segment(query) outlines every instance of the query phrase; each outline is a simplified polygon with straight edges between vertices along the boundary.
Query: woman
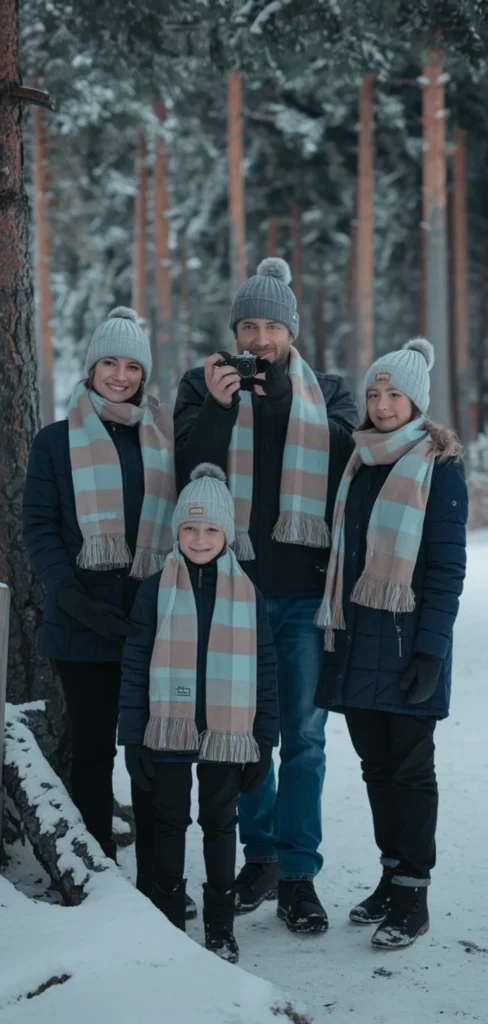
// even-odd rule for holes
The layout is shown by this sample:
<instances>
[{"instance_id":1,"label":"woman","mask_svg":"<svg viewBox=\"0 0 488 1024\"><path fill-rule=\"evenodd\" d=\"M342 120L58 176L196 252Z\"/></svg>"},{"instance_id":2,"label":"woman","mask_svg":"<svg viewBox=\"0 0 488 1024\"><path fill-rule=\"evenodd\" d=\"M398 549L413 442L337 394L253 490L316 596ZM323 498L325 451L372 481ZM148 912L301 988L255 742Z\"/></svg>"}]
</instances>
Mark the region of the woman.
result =
<instances>
[{"instance_id":1,"label":"woman","mask_svg":"<svg viewBox=\"0 0 488 1024\"><path fill-rule=\"evenodd\" d=\"M138 323L136 311L118 306L95 331L87 355L85 370L87 379L78 384L69 403L68 418L45 427L36 435L30 454L24 500L24 542L45 590L44 620L39 643L40 655L54 658L62 683L72 730L71 794L88 828L108 857L115 859L116 849L112 834L113 794L112 783L123 643L134 628L127 621L141 580L162 567L165 553L171 549L171 522L175 499L172 416L169 409L144 392L152 364L148 338ZM137 836L138 888L149 893L152 833L149 797L133 785L132 792Z\"/></svg>"},{"instance_id":2,"label":"woman","mask_svg":"<svg viewBox=\"0 0 488 1024\"><path fill-rule=\"evenodd\" d=\"M356 446L340 485L334 514L333 545L326 580L325 596L316 621L325 631L325 661L316 696L317 706L344 711L351 739L361 761L371 807L376 842L380 850L384 874L375 892L350 912L354 923L379 925L372 938L374 947L396 949L407 947L428 930L427 889L434 864L438 793L434 765L434 732L437 720L447 717L451 690L452 636L465 574L468 499L459 443L454 433L427 420L429 401L429 373L434 361L433 347L425 339L418 339L376 361L365 376L367 418L354 436Z\"/></svg>"}]
</instances>

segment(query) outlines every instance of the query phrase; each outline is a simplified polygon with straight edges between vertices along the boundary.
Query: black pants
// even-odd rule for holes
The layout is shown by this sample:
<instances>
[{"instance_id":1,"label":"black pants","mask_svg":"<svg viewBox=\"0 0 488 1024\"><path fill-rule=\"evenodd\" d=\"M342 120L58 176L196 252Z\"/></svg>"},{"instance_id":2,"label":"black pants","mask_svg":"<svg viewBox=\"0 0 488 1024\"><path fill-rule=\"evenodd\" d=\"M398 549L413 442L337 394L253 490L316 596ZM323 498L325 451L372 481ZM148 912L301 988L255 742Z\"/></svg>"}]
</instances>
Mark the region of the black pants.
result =
<instances>
[{"instance_id":1,"label":"black pants","mask_svg":"<svg viewBox=\"0 0 488 1024\"><path fill-rule=\"evenodd\" d=\"M208 884L214 889L229 890L235 879L237 804L242 778L241 765L202 764L197 767L199 786L199 814L198 821L203 831L203 849ZM184 876L186 830L191 823L190 811L191 807L192 767L190 763L154 762L155 776L152 793L154 830L154 880L165 889L175 887Z\"/></svg>"},{"instance_id":2,"label":"black pants","mask_svg":"<svg viewBox=\"0 0 488 1024\"><path fill-rule=\"evenodd\" d=\"M120 662L85 662L55 661L62 682L72 734L71 796L82 816L88 830L107 852L112 843L113 794L112 776L116 751L116 737L121 671ZM152 811L150 795L132 784L132 798L136 828L136 851L138 865L152 859Z\"/></svg>"},{"instance_id":3,"label":"black pants","mask_svg":"<svg viewBox=\"0 0 488 1024\"><path fill-rule=\"evenodd\" d=\"M366 784L373 817L375 839L384 859L399 862L395 873L408 877L428 879L436 858L435 836L438 805L438 790L434 765L434 733L436 718L427 716L415 716L371 710L347 709L346 720L354 748L361 759L363 777Z\"/></svg>"}]
</instances>

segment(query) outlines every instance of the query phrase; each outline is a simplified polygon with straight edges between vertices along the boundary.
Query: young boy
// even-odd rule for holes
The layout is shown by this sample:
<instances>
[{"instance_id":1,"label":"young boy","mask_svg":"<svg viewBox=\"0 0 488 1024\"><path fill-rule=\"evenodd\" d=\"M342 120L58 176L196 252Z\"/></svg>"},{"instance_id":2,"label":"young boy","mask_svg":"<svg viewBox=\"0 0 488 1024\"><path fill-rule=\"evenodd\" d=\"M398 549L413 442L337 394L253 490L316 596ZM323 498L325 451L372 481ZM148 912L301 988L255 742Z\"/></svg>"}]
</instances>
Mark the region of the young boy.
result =
<instances>
[{"instance_id":1,"label":"young boy","mask_svg":"<svg viewBox=\"0 0 488 1024\"><path fill-rule=\"evenodd\" d=\"M126 764L134 784L151 791L154 820L154 864L153 901L177 928L185 929L185 835L190 822L192 763L198 762L199 808L207 881L204 885L204 919L206 947L230 962L238 962L238 947L233 933L237 803L240 792L255 793L266 777L271 764L272 748L279 741L279 725L276 656L263 598L240 567L230 546L235 536L234 505L222 469L205 462L193 471L190 482L180 494L172 522L175 545L162 570L140 586L131 617L139 633L129 637L124 649L119 710L119 744L126 746Z\"/></svg>"}]
</instances>

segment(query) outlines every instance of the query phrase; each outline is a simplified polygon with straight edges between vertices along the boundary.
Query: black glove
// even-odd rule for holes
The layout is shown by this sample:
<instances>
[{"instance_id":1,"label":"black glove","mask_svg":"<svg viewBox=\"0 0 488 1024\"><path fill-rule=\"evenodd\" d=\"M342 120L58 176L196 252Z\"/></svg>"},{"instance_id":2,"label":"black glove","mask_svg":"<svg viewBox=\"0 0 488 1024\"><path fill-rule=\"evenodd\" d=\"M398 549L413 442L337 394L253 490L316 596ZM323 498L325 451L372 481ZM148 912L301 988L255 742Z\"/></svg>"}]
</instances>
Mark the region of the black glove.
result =
<instances>
[{"instance_id":1,"label":"black glove","mask_svg":"<svg viewBox=\"0 0 488 1024\"><path fill-rule=\"evenodd\" d=\"M150 749L141 744L133 744L125 746L125 761L127 769L133 783L142 790L149 792L152 787L152 781L155 775L152 754Z\"/></svg>"},{"instance_id":2,"label":"black glove","mask_svg":"<svg viewBox=\"0 0 488 1024\"><path fill-rule=\"evenodd\" d=\"M85 590L77 580L68 579L61 581L56 592L56 600L62 609L78 621L110 641L122 643L127 636L136 634L139 630L132 623L128 621L123 611L108 603L94 601L87 595Z\"/></svg>"},{"instance_id":3,"label":"black glove","mask_svg":"<svg viewBox=\"0 0 488 1024\"><path fill-rule=\"evenodd\" d=\"M249 762L244 766L242 771L241 792L250 795L256 792L264 782L270 769L272 757L272 747L264 746L260 748L260 760L257 762Z\"/></svg>"},{"instance_id":4,"label":"black glove","mask_svg":"<svg viewBox=\"0 0 488 1024\"><path fill-rule=\"evenodd\" d=\"M283 399L291 395L292 386L290 377L284 368L278 362L272 362L267 369L265 379L257 382L262 385L265 395L272 400L278 400Z\"/></svg>"},{"instance_id":5,"label":"black glove","mask_svg":"<svg viewBox=\"0 0 488 1024\"><path fill-rule=\"evenodd\" d=\"M434 693L437 687L443 663L443 660L433 655L417 653L412 662L402 675L400 683L400 690L405 694L406 702L410 704L419 704L428 700Z\"/></svg>"}]
</instances>

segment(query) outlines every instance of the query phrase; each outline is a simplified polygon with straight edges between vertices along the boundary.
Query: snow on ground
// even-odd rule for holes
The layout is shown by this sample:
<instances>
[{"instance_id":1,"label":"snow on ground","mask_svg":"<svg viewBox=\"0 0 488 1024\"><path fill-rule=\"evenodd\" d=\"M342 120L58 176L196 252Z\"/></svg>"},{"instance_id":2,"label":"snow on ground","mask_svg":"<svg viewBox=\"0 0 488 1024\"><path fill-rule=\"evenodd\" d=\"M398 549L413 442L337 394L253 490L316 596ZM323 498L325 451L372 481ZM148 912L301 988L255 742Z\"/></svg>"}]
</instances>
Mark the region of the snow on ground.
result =
<instances>
[{"instance_id":1,"label":"snow on ground","mask_svg":"<svg viewBox=\"0 0 488 1024\"><path fill-rule=\"evenodd\" d=\"M451 716L437 730L437 762L441 793L437 867L430 891L431 931L410 950L400 953L374 951L369 943L371 931L348 924L348 909L376 884L379 872L365 788L340 715L332 715L328 727L328 770L324 798L324 868L316 883L330 916L330 931L324 936L294 937L276 917L274 903L266 903L256 913L236 919L236 932L241 950L240 967L288 992L316 1024L348 1024L356 1020L362 1024L450 1024L488 1020L488 904L487 893L488 843L488 748L486 740L488 716L488 631L485 602L488 574L488 532L478 532L470 537L468 579L456 630L454 688ZM204 954L196 943L202 943L202 915L187 927L194 944L172 930L169 944L166 925L159 925L157 911L129 889L119 903L92 898L79 908L69 909L28 901L0 879L0 905L7 903L20 937L16 945L8 918L1 931L7 946L0 953L0 1022L105 1024L107 1005L116 1006L118 1024L143 1019L147 1012L156 1023L164 1010L164 1021L261 1024L278 1018L270 1015L271 989L252 989L257 980ZM76 977L33 1000L6 1005L6 993L16 993L37 955L43 968L35 975L43 981L48 964L56 973L76 970ZM200 829L193 824L188 835L187 886L201 907L201 884L204 879ZM195 987L195 1011L185 1018L177 1002L189 978ZM117 758L116 786L119 799L128 800L128 782L121 756ZM131 846L120 852L121 870L132 881L135 873L134 852ZM38 933L43 922L50 933L40 955ZM155 999L154 969L165 998ZM65 923L75 914L80 923L76 931ZM17 862L12 880L21 885L21 869Z\"/></svg>"}]
</instances>

